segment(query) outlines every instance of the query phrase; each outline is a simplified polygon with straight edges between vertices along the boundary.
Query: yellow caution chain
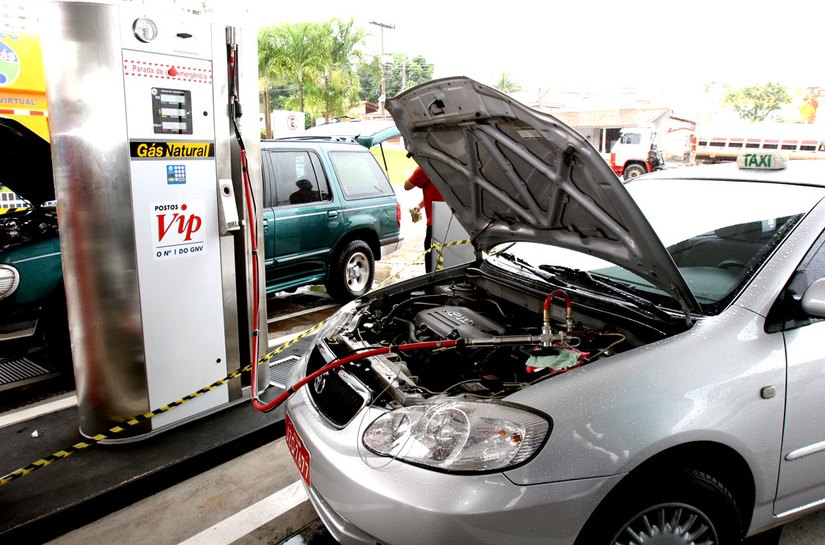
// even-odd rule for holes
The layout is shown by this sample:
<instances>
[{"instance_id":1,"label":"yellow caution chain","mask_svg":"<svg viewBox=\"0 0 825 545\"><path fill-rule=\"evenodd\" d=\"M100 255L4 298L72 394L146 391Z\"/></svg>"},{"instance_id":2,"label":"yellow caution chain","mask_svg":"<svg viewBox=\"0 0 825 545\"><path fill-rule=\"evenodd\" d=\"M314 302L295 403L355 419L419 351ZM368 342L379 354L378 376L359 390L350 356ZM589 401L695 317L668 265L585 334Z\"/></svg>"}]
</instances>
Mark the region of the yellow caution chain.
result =
<instances>
[{"instance_id":1,"label":"yellow caution chain","mask_svg":"<svg viewBox=\"0 0 825 545\"><path fill-rule=\"evenodd\" d=\"M66 449L58 451L34 462L0 477L0 487L12 481L29 474L36 470L47 466L57 460L62 459L122 432L142 422L147 421L156 416L172 409L213 390L251 370L251 363L243 368L233 371L225 377L186 396L146 413L129 417L122 425L109 428L106 433L97 434ZM261 358L260 362L266 361L319 329L327 320L323 321L308 329L289 341L284 343Z\"/></svg>"},{"instance_id":2,"label":"yellow caution chain","mask_svg":"<svg viewBox=\"0 0 825 545\"><path fill-rule=\"evenodd\" d=\"M149 420L153 418L217 388L251 370L253 364L249 364L208 385L188 395L148 412L125 419L124 424L107 429L107 433L98 434L77 443L66 449L56 452L0 477L0 487L31 473L36 470L45 467L58 460L63 459L77 452L125 431L136 425ZM294 338L284 343L260 358L258 362L267 361L320 329L329 319L325 319L302 332ZM437 251L439 256L439 263L437 269L443 268L443 262L442 249L449 246L471 243L469 239L442 244L434 243L416 259L415 263L432 251ZM409 264L384 281L374 289L380 289L409 266Z\"/></svg>"}]
</instances>

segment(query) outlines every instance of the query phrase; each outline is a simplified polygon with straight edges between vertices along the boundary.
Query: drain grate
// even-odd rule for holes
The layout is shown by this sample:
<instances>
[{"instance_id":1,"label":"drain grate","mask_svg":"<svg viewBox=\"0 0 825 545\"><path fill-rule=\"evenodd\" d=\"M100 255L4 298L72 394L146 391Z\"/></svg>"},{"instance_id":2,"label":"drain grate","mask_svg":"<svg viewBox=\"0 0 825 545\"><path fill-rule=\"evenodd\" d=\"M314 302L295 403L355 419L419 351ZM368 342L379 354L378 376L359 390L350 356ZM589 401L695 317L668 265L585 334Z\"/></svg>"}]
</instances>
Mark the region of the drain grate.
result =
<instances>
[{"instance_id":1,"label":"drain grate","mask_svg":"<svg viewBox=\"0 0 825 545\"><path fill-rule=\"evenodd\" d=\"M298 356L292 355L270 363L270 385L285 390L287 381L291 373L295 363L299 360Z\"/></svg>"},{"instance_id":2,"label":"drain grate","mask_svg":"<svg viewBox=\"0 0 825 545\"><path fill-rule=\"evenodd\" d=\"M14 359L0 359L0 390L3 390L42 380L54 374L52 370L42 366L25 357Z\"/></svg>"}]
</instances>

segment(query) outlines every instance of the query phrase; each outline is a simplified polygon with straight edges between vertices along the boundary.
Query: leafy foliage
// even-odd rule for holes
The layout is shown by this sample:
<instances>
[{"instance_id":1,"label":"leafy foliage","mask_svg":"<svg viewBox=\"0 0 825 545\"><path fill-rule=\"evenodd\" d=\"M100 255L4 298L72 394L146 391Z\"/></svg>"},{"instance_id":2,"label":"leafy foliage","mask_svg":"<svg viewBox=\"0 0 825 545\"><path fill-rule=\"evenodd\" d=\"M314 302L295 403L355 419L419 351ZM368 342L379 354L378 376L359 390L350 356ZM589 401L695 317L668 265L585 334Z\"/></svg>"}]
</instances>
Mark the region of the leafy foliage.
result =
<instances>
[{"instance_id":1,"label":"leafy foliage","mask_svg":"<svg viewBox=\"0 0 825 545\"><path fill-rule=\"evenodd\" d=\"M393 62L390 66L385 68L386 93L387 97L392 97L409 88L432 79L433 73L433 65L427 63L426 59L422 56L415 56L411 58L401 54L397 54L393 56Z\"/></svg>"},{"instance_id":2,"label":"leafy foliage","mask_svg":"<svg viewBox=\"0 0 825 545\"><path fill-rule=\"evenodd\" d=\"M495 88L504 93L511 93L521 91L524 89L519 84L512 79L512 74L509 72L503 72L499 78L498 82L495 84Z\"/></svg>"},{"instance_id":3,"label":"leafy foliage","mask_svg":"<svg viewBox=\"0 0 825 545\"><path fill-rule=\"evenodd\" d=\"M771 82L760 85L755 85L735 89L727 88L723 99L723 105L732 107L737 113L741 119L757 122L764 121L773 112L779 110L782 105L790 103L791 98L786 88L780 84Z\"/></svg>"}]
</instances>

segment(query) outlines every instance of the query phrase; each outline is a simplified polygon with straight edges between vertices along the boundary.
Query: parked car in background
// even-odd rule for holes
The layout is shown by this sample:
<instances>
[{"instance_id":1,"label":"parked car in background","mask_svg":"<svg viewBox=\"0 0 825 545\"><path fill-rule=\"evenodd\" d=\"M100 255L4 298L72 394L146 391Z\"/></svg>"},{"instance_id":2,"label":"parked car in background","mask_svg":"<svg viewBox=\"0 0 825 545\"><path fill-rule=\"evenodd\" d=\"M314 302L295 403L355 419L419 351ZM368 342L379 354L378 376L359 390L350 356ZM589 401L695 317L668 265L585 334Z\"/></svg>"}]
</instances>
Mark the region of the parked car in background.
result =
<instances>
[{"instance_id":1,"label":"parked car in background","mask_svg":"<svg viewBox=\"0 0 825 545\"><path fill-rule=\"evenodd\" d=\"M465 78L447 78L412 88L387 103L410 150L439 190L479 250L477 261L380 289L345 306L318 331L311 348L297 364L293 381L314 378L287 401L286 439L314 507L332 535L343 544L489 543L526 545L731 544L775 528L825 505L824 353L821 344L825 324L825 162L785 162L776 152L745 155L735 164L666 170L621 181L583 137L551 116L530 110L498 91Z\"/></svg>"},{"instance_id":2,"label":"parked car in background","mask_svg":"<svg viewBox=\"0 0 825 545\"><path fill-rule=\"evenodd\" d=\"M0 216L0 344L4 349L5 356L24 351L33 346L46 348L52 362L71 370L71 357L56 209L54 205L54 190L49 143L17 121L0 116L0 144L4 156L2 183L27 200L31 206L8 211Z\"/></svg>"},{"instance_id":3,"label":"parked car in background","mask_svg":"<svg viewBox=\"0 0 825 545\"><path fill-rule=\"evenodd\" d=\"M328 294L336 301L345 302L364 294L372 287L375 271L375 261L397 249L400 242L400 206L386 175L369 149L353 138L346 136L308 135L262 141L263 215L266 263L267 294L311 284L325 284Z\"/></svg>"}]
</instances>

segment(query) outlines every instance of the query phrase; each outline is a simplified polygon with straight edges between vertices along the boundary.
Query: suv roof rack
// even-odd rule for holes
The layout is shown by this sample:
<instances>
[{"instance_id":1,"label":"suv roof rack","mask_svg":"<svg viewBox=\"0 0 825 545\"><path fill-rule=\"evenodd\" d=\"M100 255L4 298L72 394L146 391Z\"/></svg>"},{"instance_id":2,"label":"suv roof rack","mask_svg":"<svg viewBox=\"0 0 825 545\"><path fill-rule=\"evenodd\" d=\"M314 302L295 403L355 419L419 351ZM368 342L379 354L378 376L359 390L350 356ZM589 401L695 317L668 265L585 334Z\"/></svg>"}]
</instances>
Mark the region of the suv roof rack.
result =
<instances>
[{"instance_id":1,"label":"suv roof rack","mask_svg":"<svg viewBox=\"0 0 825 545\"><path fill-rule=\"evenodd\" d=\"M296 136L290 136L261 140L265 142L273 142L277 141L281 142L286 141L324 141L333 142L354 143L358 143L353 137L347 136L337 136L315 135L300 135Z\"/></svg>"}]
</instances>

